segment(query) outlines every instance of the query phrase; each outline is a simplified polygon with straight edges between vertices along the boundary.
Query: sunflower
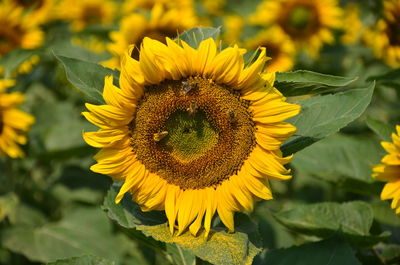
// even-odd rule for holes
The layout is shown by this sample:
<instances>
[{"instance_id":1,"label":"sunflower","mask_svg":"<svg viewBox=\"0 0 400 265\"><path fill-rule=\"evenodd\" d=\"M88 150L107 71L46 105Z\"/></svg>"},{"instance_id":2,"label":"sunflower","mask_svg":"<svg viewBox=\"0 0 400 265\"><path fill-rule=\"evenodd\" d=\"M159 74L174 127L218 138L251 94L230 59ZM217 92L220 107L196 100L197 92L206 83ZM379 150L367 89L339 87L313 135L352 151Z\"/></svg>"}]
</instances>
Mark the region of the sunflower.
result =
<instances>
[{"instance_id":1,"label":"sunflower","mask_svg":"<svg viewBox=\"0 0 400 265\"><path fill-rule=\"evenodd\" d=\"M360 19L360 11L357 5L353 3L349 3L345 6L344 13L343 24L346 25L350 25L348 26L343 28L344 32L342 36L341 37L341 42L344 44L353 44L359 41L360 38L364 29L363 25Z\"/></svg>"},{"instance_id":2,"label":"sunflower","mask_svg":"<svg viewBox=\"0 0 400 265\"><path fill-rule=\"evenodd\" d=\"M54 0L4 0L17 7L24 9L32 15L31 18L30 22L34 24L42 24L47 22L51 20L53 17Z\"/></svg>"},{"instance_id":3,"label":"sunflower","mask_svg":"<svg viewBox=\"0 0 400 265\"><path fill-rule=\"evenodd\" d=\"M268 56L272 59L266 63L266 70L270 72L279 71L286 71L291 70L294 64L295 57L296 53L295 47L291 40L287 36L279 27L272 27L258 33L256 36L244 42L245 47L251 50L255 50L259 47L265 47Z\"/></svg>"},{"instance_id":4,"label":"sunflower","mask_svg":"<svg viewBox=\"0 0 400 265\"><path fill-rule=\"evenodd\" d=\"M120 58L130 45L134 44L136 48L134 49L132 54L133 58L137 59L139 55L138 48L145 36L162 41L167 37L173 38L177 36L178 34L196 25L197 21L191 12L184 12L179 9L173 9L165 10L161 4L156 4L151 11L150 18L149 18L143 14L134 13L122 19L119 31L114 31L110 33L110 36L112 43L108 45L108 49L113 56L114 57L102 64L106 67L120 69Z\"/></svg>"},{"instance_id":5,"label":"sunflower","mask_svg":"<svg viewBox=\"0 0 400 265\"><path fill-rule=\"evenodd\" d=\"M190 12L190 11L194 12L194 5L193 0L125 0L122 5L122 11L125 15L129 14L138 9L142 9L150 11L151 10L157 5L161 5L166 9L176 9L185 10L185 12Z\"/></svg>"},{"instance_id":6,"label":"sunflower","mask_svg":"<svg viewBox=\"0 0 400 265\"><path fill-rule=\"evenodd\" d=\"M43 32L35 25L30 22L31 16L23 15L23 9L4 2L0 4L0 25L2 25L0 28L0 58L7 53L15 49L21 48L26 49L31 49L39 47L43 41Z\"/></svg>"},{"instance_id":7,"label":"sunflower","mask_svg":"<svg viewBox=\"0 0 400 265\"><path fill-rule=\"evenodd\" d=\"M282 142L295 132L295 127L282 121L299 113L300 106L284 102L285 98L273 86L275 73L261 73L266 59L264 48L254 64L244 67L242 55L246 51L235 46L227 48L218 53L214 39L208 39L201 42L198 49L193 49L182 41L177 43L166 37L166 44L146 37L142 42L138 61L131 58L133 46L123 55L119 80L120 88L114 86L112 77L106 77L103 94L106 105L85 104L89 112L82 113L88 120L100 128L98 132L87 132L82 136L89 145L102 149L94 158L98 163L90 167L92 171L108 175L124 182L115 200L117 204L128 191L144 211L165 210L172 234L176 226L179 235L188 227L192 235L197 235L203 224L207 235L210 230L211 220L216 211L229 231L234 231L233 215L237 211L252 211L254 200L272 198L268 179L286 180L290 178L289 171L283 165L288 163L292 157L283 157L279 149Z\"/></svg>"},{"instance_id":8,"label":"sunflower","mask_svg":"<svg viewBox=\"0 0 400 265\"><path fill-rule=\"evenodd\" d=\"M75 31L81 31L86 27L92 25L101 24L105 25L110 24L113 22L116 6L114 2L110 0L65 0L60 3L58 13L60 19L70 21L72 22L72 29Z\"/></svg>"},{"instance_id":9,"label":"sunflower","mask_svg":"<svg viewBox=\"0 0 400 265\"><path fill-rule=\"evenodd\" d=\"M383 2L384 6L384 17L377 22L376 26L372 29L367 30L364 37L365 41L374 51L376 57L383 60L390 66L395 68L400 66L400 0L387 0Z\"/></svg>"},{"instance_id":10,"label":"sunflower","mask_svg":"<svg viewBox=\"0 0 400 265\"><path fill-rule=\"evenodd\" d=\"M6 94L5 92L6 88L13 86L15 82L12 80L0 80L0 154L5 154L12 158L23 157L23 153L18 144L25 144L27 141L25 134L33 123L35 119L30 115L15 108L24 102L24 95L18 92Z\"/></svg>"},{"instance_id":11,"label":"sunflower","mask_svg":"<svg viewBox=\"0 0 400 265\"><path fill-rule=\"evenodd\" d=\"M244 20L241 16L237 15L227 15L225 16L224 17L224 25L223 29L224 29L223 35L223 39L225 43L232 44L236 43L236 44L241 42L241 37L243 30L245 26L246 25Z\"/></svg>"},{"instance_id":12,"label":"sunflower","mask_svg":"<svg viewBox=\"0 0 400 265\"><path fill-rule=\"evenodd\" d=\"M381 143L384 149L389 153L380 161L383 163L378 165L373 168L373 178L382 181L387 182L384 187L381 194L381 200L393 199L392 200L391 208L396 209L396 214L400 214L400 125L396 126L397 134L393 133L392 136L393 143L389 142L383 142Z\"/></svg>"},{"instance_id":13,"label":"sunflower","mask_svg":"<svg viewBox=\"0 0 400 265\"><path fill-rule=\"evenodd\" d=\"M322 0L318 1L312 0L264 0L255 13L250 19L251 23L258 25L268 26L275 25L279 26L288 37L292 39L298 49L303 49L310 55L314 57L318 56L320 50L324 43L334 43L333 29L340 28L341 24L341 16L342 10L338 5L337 0Z\"/></svg>"}]
</instances>

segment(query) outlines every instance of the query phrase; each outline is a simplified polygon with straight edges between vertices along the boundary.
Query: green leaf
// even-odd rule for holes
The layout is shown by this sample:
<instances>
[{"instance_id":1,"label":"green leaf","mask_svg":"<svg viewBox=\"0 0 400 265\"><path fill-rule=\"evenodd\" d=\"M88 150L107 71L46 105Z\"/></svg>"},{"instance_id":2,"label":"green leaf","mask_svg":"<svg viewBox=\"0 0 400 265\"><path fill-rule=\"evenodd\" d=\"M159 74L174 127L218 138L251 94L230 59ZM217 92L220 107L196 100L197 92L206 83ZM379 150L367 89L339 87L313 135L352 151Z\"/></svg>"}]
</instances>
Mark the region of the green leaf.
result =
<instances>
[{"instance_id":1,"label":"green leaf","mask_svg":"<svg viewBox=\"0 0 400 265\"><path fill-rule=\"evenodd\" d=\"M378 140L372 137L358 136L359 137L337 134L322 140L318 142L299 153L292 159L292 164L298 173L303 174L307 174L311 176L317 176L335 183L346 189L363 194L374 195L380 192L381 186L371 176L371 166L378 163L382 157L383 153Z\"/></svg>"},{"instance_id":2,"label":"green leaf","mask_svg":"<svg viewBox=\"0 0 400 265\"><path fill-rule=\"evenodd\" d=\"M370 103L375 85L371 84L370 86L364 89L354 89L339 93L321 96L317 96L297 102L302 106L301 113L287 121L297 127L297 131L294 136L289 139L282 147L282 151L287 155L294 153L336 132L360 116L365 110Z\"/></svg>"},{"instance_id":3,"label":"green leaf","mask_svg":"<svg viewBox=\"0 0 400 265\"><path fill-rule=\"evenodd\" d=\"M394 126L392 126L388 124L371 118L367 118L366 122L368 127L376 133L382 140L387 141L391 141L391 134L395 131Z\"/></svg>"},{"instance_id":4,"label":"green leaf","mask_svg":"<svg viewBox=\"0 0 400 265\"><path fill-rule=\"evenodd\" d=\"M61 62L64 67L69 82L86 95L96 103L105 103L102 97L102 93L104 85L104 77L112 75L116 81L117 79L118 81L119 71L109 69L95 63L88 62L55 54L53 55Z\"/></svg>"},{"instance_id":5,"label":"green leaf","mask_svg":"<svg viewBox=\"0 0 400 265\"><path fill-rule=\"evenodd\" d=\"M207 39L212 38L215 40L219 37L220 33L220 27L216 28L212 27L195 27L179 35L178 38L184 41L192 47L194 48L198 48L198 47L201 42L202 41Z\"/></svg>"},{"instance_id":6,"label":"green leaf","mask_svg":"<svg viewBox=\"0 0 400 265\"><path fill-rule=\"evenodd\" d=\"M150 236L159 241L167 243L175 244L185 250L191 252L200 258L213 264L250 264L253 259L260 251L259 245L260 245L257 227L253 223L249 221L247 216L240 215L236 215L235 222L236 232L231 234L224 231L222 228L217 230L213 229L206 240L204 236L204 230L200 231L198 236L194 237L187 231L179 236L171 235L166 222L166 218L163 212L142 212L137 204L133 203L127 195L119 205L115 204L114 200L119 188L115 184L109 191L104 201L103 208L107 213L110 218L125 228L140 230L145 236Z\"/></svg>"},{"instance_id":7,"label":"green leaf","mask_svg":"<svg viewBox=\"0 0 400 265\"><path fill-rule=\"evenodd\" d=\"M306 244L285 249L280 249L268 251L265 258L265 264L282 265L354 265L362 265L355 256L354 252L348 244L342 239L338 237L333 237L326 240L308 244Z\"/></svg>"},{"instance_id":8,"label":"green leaf","mask_svg":"<svg viewBox=\"0 0 400 265\"><path fill-rule=\"evenodd\" d=\"M49 263L46 264L50 265L115 265L116 263L107 260L99 257L97 257L90 255L85 255L87 256L76 257L65 259L64 259Z\"/></svg>"},{"instance_id":9,"label":"green leaf","mask_svg":"<svg viewBox=\"0 0 400 265\"><path fill-rule=\"evenodd\" d=\"M276 78L275 87L282 93L286 96L297 96L309 94L316 94L325 93L333 90L338 88L342 88L354 82L357 78L342 77L324 74L303 70L297 70L299 71L287 72L280 72L276 74Z\"/></svg>"},{"instance_id":10,"label":"green leaf","mask_svg":"<svg viewBox=\"0 0 400 265\"><path fill-rule=\"evenodd\" d=\"M400 245L392 244L385 244L381 243L373 247L374 251L375 252L383 263L384 264L397 264L399 263L395 263L400 261Z\"/></svg>"},{"instance_id":11,"label":"green leaf","mask_svg":"<svg viewBox=\"0 0 400 265\"><path fill-rule=\"evenodd\" d=\"M369 233L373 220L373 211L370 205L360 200L341 204L332 202L328 202L305 205L298 206L292 209L279 212L274 216L284 225L290 229L297 232L308 235L312 235L324 238L330 236L338 231L342 231L347 239L353 244L360 246L370 246L385 239L388 235L386 232L379 235L372 235Z\"/></svg>"},{"instance_id":12,"label":"green leaf","mask_svg":"<svg viewBox=\"0 0 400 265\"><path fill-rule=\"evenodd\" d=\"M11 251L22 254L32 261L45 262L51 262L56 260L89 254L116 261L120 260L126 250L121 247L120 240L112 234L111 224L103 213L103 212L96 208L80 208L70 213L58 223L48 223L40 227L18 226L14 226L3 231L2 238L2 245Z\"/></svg>"},{"instance_id":13,"label":"green leaf","mask_svg":"<svg viewBox=\"0 0 400 265\"><path fill-rule=\"evenodd\" d=\"M400 89L400 68L396 68L398 69L391 70L385 73L371 76L372 77L367 78L367 81L374 81L374 80L379 84L380 84L397 89Z\"/></svg>"},{"instance_id":14,"label":"green leaf","mask_svg":"<svg viewBox=\"0 0 400 265\"><path fill-rule=\"evenodd\" d=\"M167 244L166 248L167 252L171 255L175 265L190 265L194 264L195 260L195 256L190 252L186 250L181 248L179 245L175 244Z\"/></svg>"},{"instance_id":15,"label":"green leaf","mask_svg":"<svg viewBox=\"0 0 400 265\"><path fill-rule=\"evenodd\" d=\"M16 207L17 207L19 203L19 199L15 193L11 192L4 195L0 196L0 222L2 221L7 217L9 218L12 223L16 218Z\"/></svg>"},{"instance_id":16,"label":"green leaf","mask_svg":"<svg viewBox=\"0 0 400 265\"><path fill-rule=\"evenodd\" d=\"M82 138L82 130L87 131L91 131L96 130L96 127L85 121L80 114L81 111L68 102L63 102L57 101L53 103L43 103L40 105L36 105L33 112L36 118L36 123L32 129L32 133L40 137L42 150L38 150L41 155L50 155L54 158L54 154L61 155L61 152L66 152L69 150L75 150L76 155L79 147L87 148Z\"/></svg>"},{"instance_id":17,"label":"green leaf","mask_svg":"<svg viewBox=\"0 0 400 265\"><path fill-rule=\"evenodd\" d=\"M377 201L372 203L374 214L375 219L380 223L395 227L400 227L400 218L391 207L391 203L388 201Z\"/></svg>"},{"instance_id":18,"label":"green leaf","mask_svg":"<svg viewBox=\"0 0 400 265\"><path fill-rule=\"evenodd\" d=\"M16 49L4 55L0 60L0 65L4 68L5 72L5 76L8 76L14 71L24 62L34 55L40 55L42 52L42 50L36 49L34 50Z\"/></svg>"}]
</instances>

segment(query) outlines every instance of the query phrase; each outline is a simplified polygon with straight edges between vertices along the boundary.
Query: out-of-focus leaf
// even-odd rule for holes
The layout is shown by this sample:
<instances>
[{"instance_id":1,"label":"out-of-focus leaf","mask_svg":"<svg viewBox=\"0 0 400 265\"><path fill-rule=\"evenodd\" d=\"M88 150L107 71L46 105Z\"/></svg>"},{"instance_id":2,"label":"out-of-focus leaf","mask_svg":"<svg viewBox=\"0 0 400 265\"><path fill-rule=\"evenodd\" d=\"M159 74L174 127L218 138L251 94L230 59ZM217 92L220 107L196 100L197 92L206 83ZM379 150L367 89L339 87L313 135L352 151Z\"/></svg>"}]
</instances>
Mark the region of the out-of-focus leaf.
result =
<instances>
[{"instance_id":1,"label":"out-of-focus leaf","mask_svg":"<svg viewBox=\"0 0 400 265\"><path fill-rule=\"evenodd\" d=\"M302 106L301 114L289 119L288 122L296 126L297 130L294 136L289 139L282 147L282 151L287 155L294 153L336 132L360 116L365 111L371 100L375 85L371 84L369 87L362 89L354 89L334 94L321 96L317 96L303 100L297 103Z\"/></svg>"},{"instance_id":2,"label":"out-of-focus leaf","mask_svg":"<svg viewBox=\"0 0 400 265\"><path fill-rule=\"evenodd\" d=\"M378 84L382 84L386 86L398 89L400 89L400 68L392 70L391 70L385 73L371 76L368 79L367 77L367 81L373 81L375 80Z\"/></svg>"},{"instance_id":3,"label":"out-of-focus leaf","mask_svg":"<svg viewBox=\"0 0 400 265\"><path fill-rule=\"evenodd\" d=\"M220 33L220 27L216 28L212 27L195 27L179 35L179 39L180 39L184 41L192 47L194 48L198 48L200 42L209 38L217 39Z\"/></svg>"},{"instance_id":4,"label":"out-of-focus leaf","mask_svg":"<svg viewBox=\"0 0 400 265\"><path fill-rule=\"evenodd\" d=\"M16 226L6 229L3 234L2 241L3 247L17 253L22 254L33 261L44 262L51 262L56 260L89 254L116 261L120 260L125 250L121 246L120 241L112 234L111 225L104 214L99 209L87 208L80 208L67 215L64 219L57 223L49 223L36 228L25 226Z\"/></svg>"},{"instance_id":5,"label":"out-of-focus leaf","mask_svg":"<svg viewBox=\"0 0 400 265\"><path fill-rule=\"evenodd\" d=\"M375 132L382 140L387 141L391 141L391 135L394 131L394 126L392 126L388 124L371 118L367 118L366 122L369 128Z\"/></svg>"},{"instance_id":6,"label":"out-of-focus leaf","mask_svg":"<svg viewBox=\"0 0 400 265\"><path fill-rule=\"evenodd\" d=\"M378 163L381 158L383 153L378 140L371 137L360 137L341 135L340 134L331 136L316 143L308 148L297 154L291 162L298 172L304 173L312 176L316 176L337 183L341 187L347 188L354 192L358 192L364 194L370 194L374 195L378 193L381 188L371 176L371 166Z\"/></svg>"},{"instance_id":7,"label":"out-of-focus leaf","mask_svg":"<svg viewBox=\"0 0 400 265\"><path fill-rule=\"evenodd\" d=\"M37 49L35 50L16 49L4 55L0 60L0 67L4 67L5 75L6 76L8 76L15 70L24 62L30 58L35 55L40 55L42 51Z\"/></svg>"},{"instance_id":8,"label":"out-of-focus leaf","mask_svg":"<svg viewBox=\"0 0 400 265\"><path fill-rule=\"evenodd\" d=\"M116 263L107 260L99 257L97 257L90 255L85 255L85 256L69 258L60 260L58 260L54 262L46 263L49 265L115 265Z\"/></svg>"},{"instance_id":9,"label":"out-of-focus leaf","mask_svg":"<svg viewBox=\"0 0 400 265\"><path fill-rule=\"evenodd\" d=\"M0 222L6 217L10 218L12 222L16 219L16 211L15 213L16 208L19 203L19 200L15 193L12 193L12 192L7 194L0 196Z\"/></svg>"},{"instance_id":10,"label":"out-of-focus leaf","mask_svg":"<svg viewBox=\"0 0 400 265\"><path fill-rule=\"evenodd\" d=\"M167 244L166 249L167 251L171 256L174 262L174 264L179 265L190 265L194 264L195 260L195 256L190 252L186 250L181 248L179 245L175 244Z\"/></svg>"},{"instance_id":11,"label":"out-of-focus leaf","mask_svg":"<svg viewBox=\"0 0 400 265\"><path fill-rule=\"evenodd\" d=\"M66 72L67 78L71 83L73 85L92 100L97 103L105 103L102 97L102 93L104 85L104 77L112 75L117 81L119 76L118 71L109 69L95 63L89 62L54 54L57 59L62 63Z\"/></svg>"},{"instance_id":12,"label":"out-of-focus leaf","mask_svg":"<svg viewBox=\"0 0 400 265\"><path fill-rule=\"evenodd\" d=\"M400 218L391 207L390 202L388 201L377 201L372 203L372 207L374 212L374 215L375 219L381 223L391 226L398 227L400 227Z\"/></svg>"},{"instance_id":13,"label":"out-of-focus leaf","mask_svg":"<svg viewBox=\"0 0 400 265\"><path fill-rule=\"evenodd\" d=\"M89 50L83 47L77 45L73 45L68 41L63 40L65 41L61 41L54 44L50 47L57 56L62 56L64 57L77 59L83 61L97 63L104 61L110 57L107 53L97 53Z\"/></svg>"},{"instance_id":14,"label":"out-of-focus leaf","mask_svg":"<svg viewBox=\"0 0 400 265\"><path fill-rule=\"evenodd\" d=\"M358 78L353 78L336 76L323 74L304 70L297 70L299 71L277 73L276 78L275 87L282 93L286 96L297 96L309 94L316 94L325 93L333 90L338 88L342 88L350 84Z\"/></svg>"},{"instance_id":15,"label":"out-of-focus leaf","mask_svg":"<svg viewBox=\"0 0 400 265\"><path fill-rule=\"evenodd\" d=\"M71 104L67 102L55 102L53 103L43 103L39 106L36 106L34 110L34 114L36 118L36 122L32 130L32 133L38 135L42 141L41 145L43 150L39 150L40 153L52 153L53 158L55 153L64 152L68 150L75 149L75 154L78 147L87 147L82 138L82 130L89 131L96 130L96 127L84 121L83 117L80 115L80 111Z\"/></svg>"},{"instance_id":16,"label":"out-of-focus leaf","mask_svg":"<svg viewBox=\"0 0 400 265\"><path fill-rule=\"evenodd\" d=\"M371 235L369 231L372 225L373 219L373 211L370 205L360 200L341 204L337 203L329 202L298 206L292 209L279 212L274 215L285 226L292 230L300 233L322 237L328 237L340 230L351 243L360 246L371 246L384 239L388 236L387 232L380 235Z\"/></svg>"},{"instance_id":17,"label":"out-of-focus leaf","mask_svg":"<svg viewBox=\"0 0 400 265\"><path fill-rule=\"evenodd\" d=\"M115 196L117 195L118 187L114 185L107 194L103 206L109 217L125 228L134 228L143 232L145 235L150 236L157 240L167 243L174 243L204 260L216 264L250 264L253 259L260 251L259 245L260 245L258 232L255 224L249 221L247 216L237 215L235 222L236 233L230 234L222 230L212 230L206 240L203 229L197 237L193 237L188 231L179 236L173 235L169 232L164 213L158 212L142 212L137 204L132 202L130 198L125 197L122 202L118 205L114 203Z\"/></svg>"},{"instance_id":18,"label":"out-of-focus leaf","mask_svg":"<svg viewBox=\"0 0 400 265\"><path fill-rule=\"evenodd\" d=\"M82 188L70 189L67 187L63 185L57 185L52 188L52 194L61 201L65 203L67 203L73 201L77 201L91 204L95 204L101 202L102 193L98 191L92 189L86 188Z\"/></svg>"},{"instance_id":19,"label":"out-of-focus leaf","mask_svg":"<svg viewBox=\"0 0 400 265\"><path fill-rule=\"evenodd\" d=\"M325 240L285 249L280 249L268 251L265 258L265 264L282 265L354 265L362 265L355 256L353 251L346 241L336 236Z\"/></svg>"},{"instance_id":20,"label":"out-of-focus leaf","mask_svg":"<svg viewBox=\"0 0 400 265\"><path fill-rule=\"evenodd\" d=\"M381 243L374 246L374 250L377 254L379 257L382 262L383 260L383 264L398 264L400 261L400 245L392 244L385 244Z\"/></svg>"}]
</instances>

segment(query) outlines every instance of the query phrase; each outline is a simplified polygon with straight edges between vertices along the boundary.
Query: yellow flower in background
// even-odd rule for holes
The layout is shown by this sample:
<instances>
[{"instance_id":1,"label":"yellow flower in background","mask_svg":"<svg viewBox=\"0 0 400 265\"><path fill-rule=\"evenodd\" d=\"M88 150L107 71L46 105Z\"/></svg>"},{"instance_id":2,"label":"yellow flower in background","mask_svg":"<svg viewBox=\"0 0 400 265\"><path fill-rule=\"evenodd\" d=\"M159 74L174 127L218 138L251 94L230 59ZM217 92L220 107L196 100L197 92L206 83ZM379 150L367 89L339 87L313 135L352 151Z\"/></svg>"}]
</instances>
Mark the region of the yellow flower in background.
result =
<instances>
[{"instance_id":1,"label":"yellow flower in background","mask_svg":"<svg viewBox=\"0 0 400 265\"><path fill-rule=\"evenodd\" d=\"M208 14L208 15L212 15L216 16L221 15L224 13L224 7L226 3L226 0L201 0L201 4Z\"/></svg>"},{"instance_id":2,"label":"yellow flower in background","mask_svg":"<svg viewBox=\"0 0 400 265\"><path fill-rule=\"evenodd\" d=\"M83 47L89 50L97 53L101 53L106 51L106 45L107 45L105 41L103 41L95 36L91 35L87 36L83 37L85 38L79 37L75 37L71 39L72 44L74 45Z\"/></svg>"},{"instance_id":3,"label":"yellow flower in background","mask_svg":"<svg viewBox=\"0 0 400 265\"><path fill-rule=\"evenodd\" d=\"M295 61L296 51L295 46L288 36L278 27L275 26L259 32L256 36L244 42L243 46L251 50L255 50L259 47L265 47L267 55L272 58L266 64L266 71L270 72L281 71L287 71L292 69Z\"/></svg>"},{"instance_id":4,"label":"yellow flower in background","mask_svg":"<svg viewBox=\"0 0 400 265\"><path fill-rule=\"evenodd\" d=\"M150 18L143 14L135 13L122 19L119 30L110 33L110 37L113 42L108 45L108 49L114 57L109 60L102 63L105 67L120 69L120 58L129 46L133 44L136 45L132 52L132 57L138 59L139 54L138 50L144 37L149 37L161 41L165 41L165 37L175 38L178 34L195 26L197 21L191 12L183 12L183 10L175 9L166 10L158 3L151 11Z\"/></svg>"},{"instance_id":5,"label":"yellow flower in background","mask_svg":"<svg viewBox=\"0 0 400 265\"><path fill-rule=\"evenodd\" d=\"M36 25L31 23L31 15L23 15L23 9L14 6L4 2L0 4L0 58L7 53L15 49L21 48L26 49L31 49L36 48L42 45L43 39L43 33Z\"/></svg>"},{"instance_id":6,"label":"yellow flower in background","mask_svg":"<svg viewBox=\"0 0 400 265\"><path fill-rule=\"evenodd\" d=\"M253 24L267 26L276 25L280 27L285 33L295 44L297 49L301 49L307 52L310 56L317 57L324 43L330 44L334 42L333 29L341 28L341 19L342 11L338 4L338 0L264 0L249 20Z\"/></svg>"},{"instance_id":7,"label":"yellow flower in background","mask_svg":"<svg viewBox=\"0 0 400 265\"><path fill-rule=\"evenodd\" d=\"M237 44L241 43L241 37L245 23L244 18L238 15L226 15L228 16L224 16L224 27L222 28L223 32L223 38L224 42L230 45Z\"/></svg>"},{"instance_id":8,"label":"yellow flower in background","mask_svg":"<svg viewBox=\"0 0 400 265\"><path fill-rule=\"evenodd\" d=\"M261 73L267 58L264 48L254 63L245 68L243 58L244 50L235 46L219 51L213 38L201 42L198 49L194 49L181 40L178 44L169 38L163 43L146 37L142 42L138 61L131 57L134 47L129 48L122 58L119 88L114 85L112 76L106 77L103 94L106 105L85 104L89 112L83 113L87 120L101 128L96 132L87 132L82 136L89 145L102 149L94 158L98 163L90 167L92 171L111 176L115 180L122 180L123 184L116 198L117 204L128 191L144 211L165 210L172 234L176 227L179 235L188 228L193 235L197 235L201 227L205 227L205 237L209 232L213 215L217 212L221 220L230 231L234 231L234 211L253 211L253 200L272 199L271 190L268 183L269 179L284 180L290 179L289 171L283 165L290 161L292 157L283 157L279 147L297 128L283 121L299 113L300 106L286 103L284 96L273 87L275 73Z\"/></svg>"},{"instance_id":9,"label":"yellow flower in background","mask_svg":"<svg viewBox=\"0 0 400 265\"><path fill-rule=\"evenodd\" d=\"M105 25L113 23L114 16L116 9L116 4L111 0L63 0L59 5L58 14L59 18L65 20L70 21L73 31L81 31L86 27L92 25L96 25L100 24Z\"/></svg>"},{"instance_id":10,"label":"yellow flower in background","mask_svg":"<svg viewBox=\"0 0 400 265\"><path fill-rule=\"evenodd\" d=\"M122 13L126 15L130 14L138 9L151 10L157 5L162 5L166 10L171 9L181 9L186 11L187 12L194 12L194 4L193 0L125 0L122 5Z\"/></svg>"},{"instance_id":11,"label":"yellow flower in background","mask_svg":"<svg viewBox=\"0 0 400 265\"><path fill-rule=\"evenodd\" d=\"M373 168L373 178L382 181L387 182L384 187L381 194L381 199L384 200L392 199L391 207L395 210L397 214L400 214L400 125L396 125L397 134L393 133L392 136L392 142L383 142L381 143L384 149L389 153L381 160L382 164L378 165Z\"/></svg>"},{"instance_id":12,"label":"yellow flower in background","mask_svg":"<svg viewBox=\"0 0 400 265\"><path fill-rule=\"evenodd\" d=\"M344 33L341 37L341 42L344 44L352 44L357 43L362 35L364 28L362 23L360 19L360 11L357 5L353 3L349 3L345 6L344 10L343 23L344 27L343 28Z\"/></svg>"},{"instance_id":13,"label":"yellow flower in background","mask_svg":"<svg viewBox=\"0 0 400 265\"><path fill-rule=\"evenodd\" d=\"M383 2L384 6L384 17L378 21L375 27L367 30L364 36L365 41L373 50L377 58L382 59L391 67L395 68L400 66L400 0L387 0Z\"/></svg>"},{"instance_id":14,"label":"yellow flower in background","mask_svg":"<svg viewBox=\"0 0 400 265\"><path fill-rule=\"evenodd\" d=\"M42 24L47 22L53 19L54 18L54 14L55 0L28 0L30 1L22 0L4 0L7 2L19 8L21 8L32 16L30 18L30 23L37 24Z\"/></svg>"},{"instance_id":15,"label":"yellow flower in background","mask_svg":"<svg viewBox=\"0 0 400 265\"><path fill-rule=\"evenodd\" d=\"M24 95L18 92L9 93L5 93L6 88L13 86L15 82L12 80L0 80L0 154L4 154L12 158L24 157L24 153L17 144L26 144L27 140L25 135L26 133L34 122L34 117L16 108L24 102Z\"/></svg>"}]
</instances>

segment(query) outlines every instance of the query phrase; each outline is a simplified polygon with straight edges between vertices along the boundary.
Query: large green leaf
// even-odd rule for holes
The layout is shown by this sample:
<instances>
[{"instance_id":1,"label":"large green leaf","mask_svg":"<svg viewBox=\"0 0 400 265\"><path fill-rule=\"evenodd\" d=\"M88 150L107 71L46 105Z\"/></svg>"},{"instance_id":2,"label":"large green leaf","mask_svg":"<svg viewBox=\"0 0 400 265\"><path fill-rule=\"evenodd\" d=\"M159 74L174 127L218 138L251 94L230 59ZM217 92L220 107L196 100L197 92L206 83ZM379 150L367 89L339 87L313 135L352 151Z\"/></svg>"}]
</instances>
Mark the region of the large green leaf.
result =
<instances>
[{"instance_id":1,"label":"large green leaf","mask_svg":"<svg viewBox=\"0 0 400 265\"><path fill-rule=\"evenodd\" d=\"M37 227L21 226L16 226L6 229L2 236L2 246L14 252L22 254L33 261L44 262L50 262L55 260L89 254L116 261L120 260L123 253L126 253L126 249L122 245L120 240L112 234L111 224L101 210L94 208L81 208L72 212L59 222L55 223L48 223L42 226Z\"/></svg>"},{"instance_id":2,"label":"large green leaf","mask_svg":"<svg viewBox=\"0 0 400 265\"><path fill-rule=\"evenodd\" d=\"M92 100L97 103L105 103L102 97L102 93L104 85L104 77L112 75L117 81L119 75L118 71L109 69L95 63L84 61L77 59L54 54L57 59L61 62L64 67L67 77L68 81L73 85Z\"/></svg>"},{"instance_id":3,"label":"large green leaf","mask_svg":"<svg viewBox=\"0 0 400 265\"><path fill-rule=\"evenodd\" d=\"M312 176L317 176L335 183L347 189L358 193L375 195L380 192L381 187L371 176L371 169L372 165L379 163L383 153L378 140L373 137L358 136L360 137L341 135L340 134L329 137L318 142L297 154L291 162L299 174L306 174Z\"/></svg>"},{"instance_id":4,"label":"large green leaf","mask_svg":"<svg viewBox=\"0 0 400 265\"><path fill-rule=\"evenodd\" d=\"M277 73L276 78L275 87L286 96L296 96L310 94L318 94L327 92L335 89L342 88L348 85L358 78L352 78L335 76L318 73L304 70L297 70L299 71Z\"/></svg>"},{"instance_id":5,"label":"large green leaf","mask_svg":"<svg viewBox=\"0 0 400 265\"><path fill-rule=\"evenodd\" d=\"M110 190L107 195L104 202L103 209L107 212L108 216L122 226L126 228L139 230L147 236L150 236L157 240L167 243L175 244L199 257L204 260L216 264L250 264L254 257L260 252L259 244L259 237L256 225L249 221L247 217L239 214L235 220L236 228L236 233L228 233L221 229L213 229L207 239L204 236L204 231L201 231L197 237L193 237L188 231L179 236L171 235L167 225L165 215L160 212L142 212L139 207L126 196L120 204L115 204L114 199L117 193L118 187L114 185Z\"/></svg>"},{"instance_id":6,"label":"large green leaf","mask_svg":"<svg viewBox=\"0 0 400 265\"><path fill-rule=\"evenodd\" d=\"M297 127L297 132L282 146L282 150L286 155L294 153L336 132L360 116L365 110L369 104L374 90L374 84L364 89L354 89L339 93L321 96L317 96L303 100L297 103L302 106L301 113L287 121Z\"/></svg>"},{"instance_id":7,"label":"large green leaf","mask_svg":"<svg viewBox=\"0 0 400 265\"><path fill-rule=\"evenodd\" d=\"M348 244L344 240L339 237L332 237L332 238L314 243L306 244L285 249L280 249L268 251L265 258L265 264L278 265L350 265L362 265L355 256L354 252Z\"/></svg>"},{"instance_id":8,"label":"large green leaf","mask_svg":"<svg viewBox=\"0 0 400 265\"><path fill-rule=\"evenodd\" d=\"M363 247L372 245L386 238L389 235L385 232L380 235L371 235L370 232L373 220L373 211L370 205L360 200L341 204L340 203L328 202L297 206L294 208L276 213L275 216L282 224L292 230L300 233L322 237L328 237L338 231L342 231L352 244Z\"/></svg>"},{"instance_id":9,"label":"large green leaf","mask_svg":"<svg viewBox=\"0 0 400 265\"><path fill-rule=\"evenodd\" d=\"M180 39L184 41L194 48L198 48L200 42L209 38L217 39L220 33L220 27L216 28L212 27L195 27L179 35L179 39Z\"/></svg>"},{"instance_id":10,"label":"large green leaf","mask_svg":"<svg viewBox=\"0 0 400 265\"><path fill-rule=\"evenodd\" d=\"M107 260L99 257L97 257L90 255L85 255L87 256L76 257L65 259L59 260L54 262L46 263L49 265L115 265L116 263Z\"/></svg>"}]
</instances>

